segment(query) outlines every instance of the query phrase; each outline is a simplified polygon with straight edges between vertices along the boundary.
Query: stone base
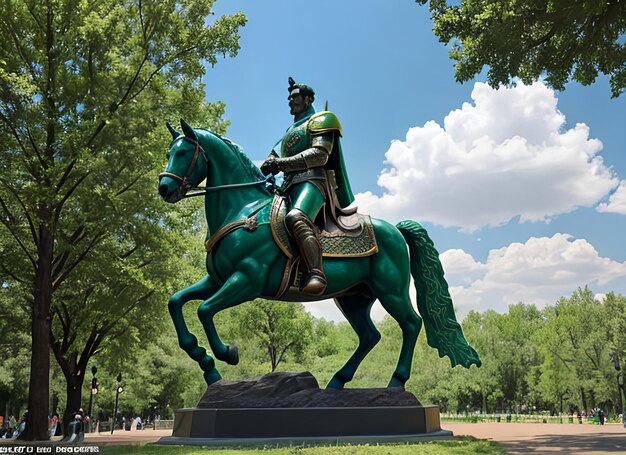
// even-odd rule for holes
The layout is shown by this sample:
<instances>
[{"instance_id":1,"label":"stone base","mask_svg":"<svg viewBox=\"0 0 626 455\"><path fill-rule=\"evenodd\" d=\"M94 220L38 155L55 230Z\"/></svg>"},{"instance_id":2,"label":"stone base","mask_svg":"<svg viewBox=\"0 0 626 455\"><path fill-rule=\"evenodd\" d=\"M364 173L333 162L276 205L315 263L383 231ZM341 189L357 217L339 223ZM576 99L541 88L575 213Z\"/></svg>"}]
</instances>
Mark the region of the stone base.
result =
<instances>
[{"instance_id":1,"label":"stone base","mask_svg":"<svg viewBox=\"0 0 626 455\"><path fill-rule=\"evenodd\" d=\"M229 446L276 444L286 445L311 444L410 442L452 437L452 432L441 429L438 406L423 406L414 395L402 389L320 389L316 379L309 373L274 372L251 379L232 381L221 380L210 385L196 408L180 409L176 411L172 437L161 438L158 444Z\"/></svg>"},{"instance_id":2,"label":"stone base","mask_svg":"<svg viewBox=\"0 0 626 455\"><path fill-rule=\"evenodd\" d=\"M158 444L191 444L213 442L218 445L250 443L258 444L271 441L324 443L349 442L393 442L448 438L452 436L452 432L441 430L438 406L405 406L401 407L284 408L210 409L179 409L176 413L172 437L162 438Z\"/></svg>"}]
</instances>

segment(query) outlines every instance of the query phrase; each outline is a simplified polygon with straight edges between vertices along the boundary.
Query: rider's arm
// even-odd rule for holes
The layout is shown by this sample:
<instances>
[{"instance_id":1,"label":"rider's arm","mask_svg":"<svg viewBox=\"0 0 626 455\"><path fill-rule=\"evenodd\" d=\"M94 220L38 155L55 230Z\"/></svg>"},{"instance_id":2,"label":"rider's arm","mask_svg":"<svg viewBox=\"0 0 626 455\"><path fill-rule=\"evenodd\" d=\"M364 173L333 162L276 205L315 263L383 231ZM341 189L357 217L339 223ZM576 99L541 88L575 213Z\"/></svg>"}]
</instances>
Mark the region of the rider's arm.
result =
<instances>
[{"instance_id":1,"label":"rider's arm","mask_svg":"<svg viewBox=\"0 0 626 455\"><path fill-rule=\"evenodd\" d=\"M279 169L284 172L291 172L307 170L312 168L324 166L328 160L329 155L332 150L333 144L333 132L327 132L325 133L312 136L312 142L311 147L291 157L285 158L281 158L277 160Z\"/></svg>"}]
</instances>

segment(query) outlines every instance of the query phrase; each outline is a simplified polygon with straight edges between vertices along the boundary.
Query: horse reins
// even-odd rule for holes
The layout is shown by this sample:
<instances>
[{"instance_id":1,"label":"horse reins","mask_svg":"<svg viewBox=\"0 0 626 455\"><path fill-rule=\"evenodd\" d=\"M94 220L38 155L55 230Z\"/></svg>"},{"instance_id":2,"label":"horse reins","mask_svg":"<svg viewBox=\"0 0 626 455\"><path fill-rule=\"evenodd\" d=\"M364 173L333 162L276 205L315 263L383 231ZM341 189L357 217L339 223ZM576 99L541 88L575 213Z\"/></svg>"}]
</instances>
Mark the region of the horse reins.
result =
<instances>
[{"instance_id":1,"label":"horse reins","mask_svg":"<svg viewBox=\"0 0 626 455\"><path fill-rule=\"evenodd\" d=\"M202 147L198 141L185 136L183 139L188 141L195 145L194 155L183 177L182 177L170 172L163 172L159 174L159 178L164 176L171 177L181 182L181 186L185 189L185 193L181 198L186 198L204 195L210 192L226 189L232 189L263 184L265 184L270 178L254 182L248 182L244 183L223 185L212 187L192 187L189 183L189 179L197 162L200 152L206 163L208 164L208 158L206 152ZM191 193L186 192L194 189L195 192Z\"/></svg>"}]
</instances>

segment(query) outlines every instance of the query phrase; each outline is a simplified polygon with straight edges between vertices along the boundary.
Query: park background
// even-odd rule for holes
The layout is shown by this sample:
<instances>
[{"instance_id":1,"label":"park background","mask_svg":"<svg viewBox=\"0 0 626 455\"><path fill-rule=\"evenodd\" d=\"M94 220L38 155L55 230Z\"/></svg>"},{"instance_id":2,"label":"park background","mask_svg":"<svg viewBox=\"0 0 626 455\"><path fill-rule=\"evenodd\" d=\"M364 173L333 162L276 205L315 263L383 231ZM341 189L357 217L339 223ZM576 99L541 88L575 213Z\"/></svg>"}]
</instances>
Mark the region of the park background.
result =
<instances>
[{"instance_id":1,"label":"park background","mask_svg":"<svg viewBox=\"0 0 626 455\"><path fill-rule=\"evenodd\" d=\"M205 230L197 201L184 201L180 207L166 207L156 195L156 176L164 165L169 135L160 123L184 117L194 125L213 127L240 144L251 158L260 163L291 122L286 101L288 75L315 87L318 111L326 100L342 121L345 158L358 203L364 212L396 222L406 217L424 223L440 252L456 307L468 340L482 356L482 369L450 369L447 359L439 359L421 335L408 388L424 402L437 403L447 412L569 412L601 406L614 415L622 408L615 358L626 359L624 287L626 283L626 250L620 236L626 227L624 97L612 98L608 78L602 75L588 87L569 81L563 91L555 91L543 80L493 89L487 83L486 70L463 84L456 83L448 49L435 37L428 7L411 2L319 2L314 9L300 2L217 2L207 23L231 39L212 48L202 67L185 61L183 81L167 80L178 91L157 87L107 126L112 132L101 144L101 160L89 172L99 177L69 205L68 225L55 245L61 282L52 300L51 408L65 409L68 398L81 390L83 408L91 392L89 367L97 365L99 386L93 411L105 417L113 412L117 374L123 371L122 411L131 414L171 416L176 407L195 405L204 387L200 370L180 352L167 316L167 296L203 276L202 240ZM223 376L230 379L253 376L275 369L311 371L323 385L348 356L357 341L331 301L305 305L247 304L224 313L218 323L226 339L240 346L242 363L238 367L221 366ZM36 252L36 245L20 246L16 239L29 235L28 217L18 217L22 205L40 207L28 156L25 160L6 121L2 128L3 170L13 173L2 193L5 213L2 235L1 349L0 412L18 415L27 407L31 356L32 267L23 251ZM396 362L398 332L378 306L373 312L384 338L356 375L354 387L384 386ZM68 115L99 125L97 116L85 118L92 107L81 101L80 80L68 78L78 93L62 93L78 106ZM111 21L92 21L88 28L114 48L123 30L111 29ZM84 151L54 151L58 165L40 175L64 176L65 160ZM24 88L3 72L4 88ZM122 161L125 165L113 176L102 169ZM3 106L12 106L14 93L3 91ZM241 10L248 21L237 15L225 23L217 19ZM80 227L80 211L94 214ZM195 309L188 305L186 320L195 321ZM110 224L102 232L94 227L98 219ZM116 187L100 183L116 177ZM203 330L197 323L192 331L200 336ZM43 100L31 94L35 106ZM278 328L269 337L267 326Z\"/></svg>"}]
</instances>

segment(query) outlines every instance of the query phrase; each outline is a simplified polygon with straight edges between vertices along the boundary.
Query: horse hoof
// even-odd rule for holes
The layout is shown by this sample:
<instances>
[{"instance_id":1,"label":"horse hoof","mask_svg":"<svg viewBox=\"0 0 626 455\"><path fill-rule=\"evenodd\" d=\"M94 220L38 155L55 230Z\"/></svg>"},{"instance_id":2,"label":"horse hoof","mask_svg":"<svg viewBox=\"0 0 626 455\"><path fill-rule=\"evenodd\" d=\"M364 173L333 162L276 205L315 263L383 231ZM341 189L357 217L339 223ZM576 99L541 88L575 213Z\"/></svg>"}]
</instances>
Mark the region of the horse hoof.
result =
<instances>
[{"instance_id":1,"label":"horse hoof","mask_svg":"<svg viewBox=\"0 0 626 455\"><path fill-rule=\"evenodd\" d=\"M326 387L328 389L333 389L340 390L344 388L344 382L341 381L335 377L333 377Z\"/></svg>"},{"instance_id":2,"label":"horse hoof","mask_svg":"<svg viewBox=\"0 0 626 455\"><path fill-rule=\"evenodd\" d=\"M388 388L399 388L404 389L405 387L404 382L401 381L394 377L392 377L387 387Z\"/></svg>"},{"instance_id":3,"label":"horse hoof","mask_svg":"<svg viewBox=\"0 0 626 455\"><path fill-rule=\"evenodd\" d=\"M227 355L226 362L231 365L237 365L239 362L238 348L235 346L229 346L227 350Z\"/></svg>"}]
</instances>

